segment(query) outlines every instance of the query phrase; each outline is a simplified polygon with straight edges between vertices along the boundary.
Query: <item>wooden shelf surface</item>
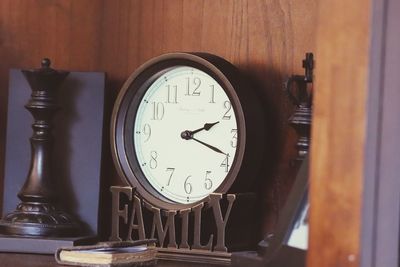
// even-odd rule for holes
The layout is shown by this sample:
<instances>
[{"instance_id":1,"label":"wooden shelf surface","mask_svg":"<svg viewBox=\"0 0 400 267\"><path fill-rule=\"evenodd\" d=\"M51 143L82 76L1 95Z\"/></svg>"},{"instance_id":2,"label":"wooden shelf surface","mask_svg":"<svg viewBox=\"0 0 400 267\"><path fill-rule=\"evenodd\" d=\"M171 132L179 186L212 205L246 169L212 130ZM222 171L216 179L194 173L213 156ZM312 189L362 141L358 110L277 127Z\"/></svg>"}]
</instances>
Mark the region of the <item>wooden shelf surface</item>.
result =
<instances>
[{"instance_id":1,"label":"wooden shelf surface","mask_svg":"<svg viewBox=\"0 0 400 267\"><path fill-rule=\"evenodd\" d=\"M44 267L67 266L65 265L61 265L57 264L53 255L28 254L16 253L0 253L0 266L5 267ZM209 267L212 265L206 264L201 264L181 262L163 261L159 260L156 266L169 267L179 267L183 266L188 267Z\"/></svg>"}]
</instances>

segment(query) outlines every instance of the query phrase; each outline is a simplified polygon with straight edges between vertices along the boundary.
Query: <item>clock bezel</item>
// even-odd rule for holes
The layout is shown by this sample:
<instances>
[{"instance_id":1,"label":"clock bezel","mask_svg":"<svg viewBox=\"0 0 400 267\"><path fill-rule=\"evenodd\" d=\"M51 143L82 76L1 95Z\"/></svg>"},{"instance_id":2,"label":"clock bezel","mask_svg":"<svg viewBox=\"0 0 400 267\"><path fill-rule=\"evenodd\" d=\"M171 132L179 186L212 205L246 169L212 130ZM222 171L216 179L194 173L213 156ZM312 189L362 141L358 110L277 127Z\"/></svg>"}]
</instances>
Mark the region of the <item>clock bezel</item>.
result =
<instances>
[{"instance_id":1,"label":"clock bezel","mask_svg":"<svg viewBox=\"0 0 400 267\"><path fill-rule=\"evenodd\" d=\"M190 203L181 203L172 201L160 193L150 185L142 171L137 160L132 139L133 127L136 117L136 113L142 98L152 83L159 77L174 67L187 66L195 68L205 72L218 82L227 95L231 102L232 108L235 113L238 133L238 139L235 157L232 162L231 167L223 182L212 193L227 193L238 176L245 152L246 144L246 123L242 105L235 89L236 86L241 86L231 77L234 77L234 69L233 65L226 68L222 68L213 63L217 60L222 60L221 58L207 54L200 55L189 53L169 53L154 58L144 64L135 71L128 79L123 86L117 98L112 115L111 132L112 156L119 175L130 185L136 188L138 194L151 204L164 209L183 209L190 208L207 199L207 196L198 201ZM129 129L126 125L132 125ZM224 61L225 64L229 63Z\"/></svg>"}]
</instances>

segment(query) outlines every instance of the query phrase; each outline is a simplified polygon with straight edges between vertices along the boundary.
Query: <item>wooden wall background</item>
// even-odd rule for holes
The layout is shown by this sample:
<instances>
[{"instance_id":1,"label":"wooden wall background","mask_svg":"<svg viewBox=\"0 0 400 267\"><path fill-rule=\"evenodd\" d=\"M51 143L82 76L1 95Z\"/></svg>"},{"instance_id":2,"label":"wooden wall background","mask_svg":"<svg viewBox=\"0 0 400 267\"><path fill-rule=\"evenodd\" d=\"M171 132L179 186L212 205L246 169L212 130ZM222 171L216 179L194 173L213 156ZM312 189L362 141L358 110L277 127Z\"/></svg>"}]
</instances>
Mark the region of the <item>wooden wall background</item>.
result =
<instances>
[{"instance_id":1,"label":"wooden wall background","mask_svg":"<svg viewBox=\"0 0 400 267\"><path fill-rule=\"evenodd\" d=\"M293 108L283 91L283 81L293 73L302 74L301 61L307 51L314 51L316 30L317 0L139 0L1 0L0 5L0 179L3 174L8 81L8 69L13 68L29 68L38 67L41 59L46 56L52 59L54 68L82 71L105 71L108 77L107 88L106 134L103 166L104 182L104 194L108 194L108 185L121 183L118 178L113 167L109 148L108 127L113 102L122 84L132 71L147 60L162 53L176 51L201 51L213 53L223 57L230 61L252 77L265 99L265 107L268 113L268 126L271 133L271 156L265 159L267 167L263 176L258 178L265 180L263 226L264 232L271 230L278 216L294 178L295 170L289 163L294 156L295 132L288 126L287 121ZM106 208L108 200L106 196L101 201ZM107 229L103 229L103 234L107 234ZM102 214L104 222L107 216Z\"/></svg>"}]
</instances>

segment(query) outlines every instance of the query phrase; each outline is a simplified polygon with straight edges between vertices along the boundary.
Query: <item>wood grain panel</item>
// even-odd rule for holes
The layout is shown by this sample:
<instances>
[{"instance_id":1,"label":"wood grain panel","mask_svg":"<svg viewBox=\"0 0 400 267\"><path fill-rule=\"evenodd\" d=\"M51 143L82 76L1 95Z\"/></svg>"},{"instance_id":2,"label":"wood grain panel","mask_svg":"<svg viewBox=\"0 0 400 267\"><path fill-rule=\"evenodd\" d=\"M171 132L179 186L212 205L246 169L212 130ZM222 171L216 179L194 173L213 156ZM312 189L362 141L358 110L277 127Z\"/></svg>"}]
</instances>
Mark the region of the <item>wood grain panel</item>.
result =
<instances>
[{"instance_id":1,"label":"wood grain panel","mask_svg":"<svg viewBox=\"0 0 400 267\"><path fill-rule=\"evenodd\" d=\"M225 58L236 65L252 79L265 106L270 134L266 137L269 141L268 154L265 158L264 176L259 178L263 183L264 231L271 230L292 183L296 169L289 166L289 161L294 156L295 132L286 124L293 108L283 91L283 80L293 73L303 73L301 62L305 52L314 50L317 0L294 1L288 0L115 0L56 0L1 0L0 5L0 173L3 173L4 142L8 72L9 67L36 67L44 55L53 59L54 66L58 68L85 71L106 71L108 76L107 87L108 100L105 120L108 124L112 105L116 95L128 75L147 60L162 53L176 51L199 51L213 53ZM120 183L113 168L106 135L104 160L105 194L109 185ZM102 201L107 212L108 198Z\"/></svg>"},{"instance_id":2,"label":"wood grain panel","mask_svg":"<svg viewBox=\"0 0 400 267\"><path fill-rule=\"evenodd\" d=\"M370 7L368 2L360 1L331 0L321 2L319 8L317 39L317 60L315 92L312 136L311 187L310 191L311 211L310 221L311 227L308 259L310 267L359 266L362 194L363 188L364 153L366 132L366 108L368 85Z\"/></svg>"}]
</instances>

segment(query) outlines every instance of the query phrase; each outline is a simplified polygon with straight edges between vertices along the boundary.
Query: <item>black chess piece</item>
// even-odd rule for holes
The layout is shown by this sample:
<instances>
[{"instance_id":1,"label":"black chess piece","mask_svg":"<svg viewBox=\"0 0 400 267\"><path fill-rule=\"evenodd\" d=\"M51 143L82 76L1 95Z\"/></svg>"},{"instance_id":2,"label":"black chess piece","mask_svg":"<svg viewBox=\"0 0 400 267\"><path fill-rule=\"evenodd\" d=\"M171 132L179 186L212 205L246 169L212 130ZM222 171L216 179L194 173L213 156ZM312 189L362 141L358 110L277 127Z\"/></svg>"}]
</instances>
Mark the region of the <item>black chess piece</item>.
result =
<instances>
[{"instance_id":1,"label":"black chess piece","mask_svg":"<svg viewBox=\"0 0 400 267\"><path fill-rule=\"evenodd\" d=\"M55 187L56 177L52 171L51 166L51 161L58 159L53 159L51 154L52 150L53 138L51 134L52 126L52 119L59 107L56 102L56 93L58 88L70 72L62 71L57 71L49 67L51 63L49 59L46 58L41 61L41 68L33 70L22 70L23 74L28 82L32 90L31 98L24 107L31 112L35 122L32 124L33 134L30 139L31 147L31 160L29 172L26 180L18 195L21 201L17 206L16 210L6 215L0 222L0 234L12 235L42 237L70 237L80 235L81 225L68 214L61 210L56 204L59 197Z\"/></svg>"}]
</instances>

